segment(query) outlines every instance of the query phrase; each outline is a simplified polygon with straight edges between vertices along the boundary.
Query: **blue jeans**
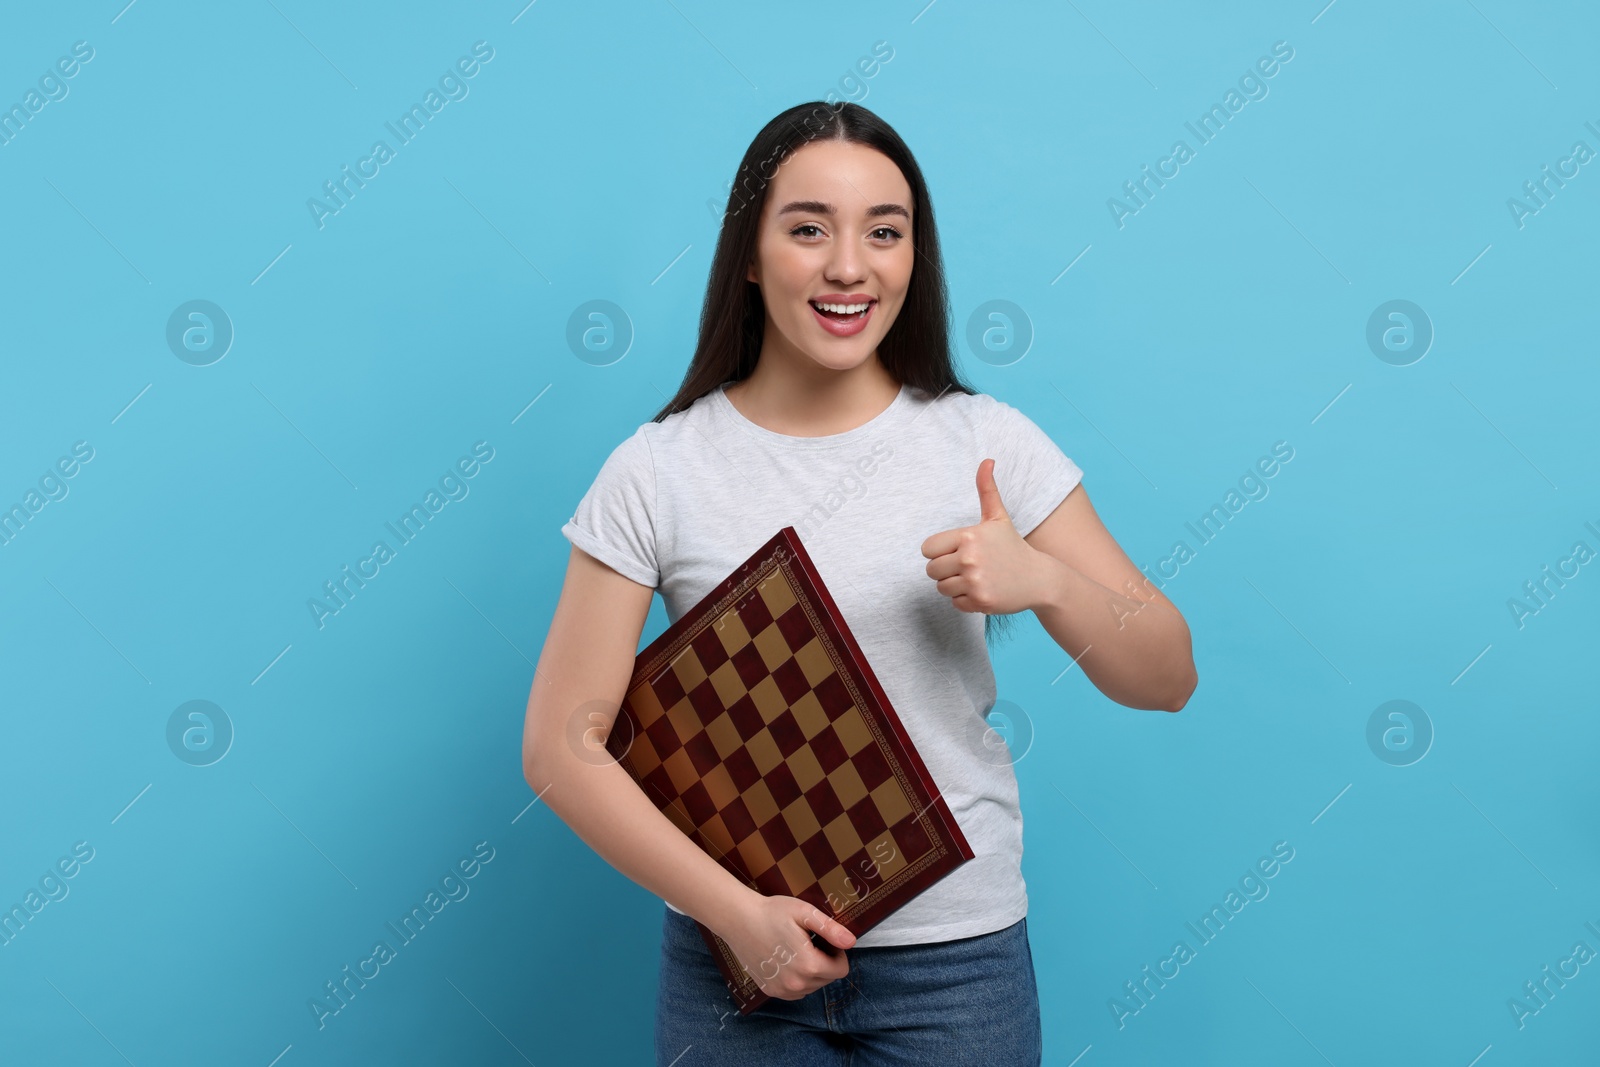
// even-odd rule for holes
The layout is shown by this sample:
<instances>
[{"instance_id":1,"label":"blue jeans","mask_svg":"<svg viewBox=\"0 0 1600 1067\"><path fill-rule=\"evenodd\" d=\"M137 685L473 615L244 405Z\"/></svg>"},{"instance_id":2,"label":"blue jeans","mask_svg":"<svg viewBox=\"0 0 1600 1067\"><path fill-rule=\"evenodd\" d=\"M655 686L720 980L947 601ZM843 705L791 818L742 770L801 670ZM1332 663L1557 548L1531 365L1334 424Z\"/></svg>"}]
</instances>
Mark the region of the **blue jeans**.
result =
<instances>
[{"instance_id":1,"label":"blue jeans","mask_svg":"<svg viewBox=\"0 0 1600 1067\"><path fill-rule=\"evenodd\" d=\"M846 949L849 973L798 1000L769 999L748 1016L741 1016L693 920L665 907L655 1030L656 1067L911 1067L1038 1067L1042 1057L1039 1003L1025 919L993 933L942 942Z\"/></svg>"}]
</instances>

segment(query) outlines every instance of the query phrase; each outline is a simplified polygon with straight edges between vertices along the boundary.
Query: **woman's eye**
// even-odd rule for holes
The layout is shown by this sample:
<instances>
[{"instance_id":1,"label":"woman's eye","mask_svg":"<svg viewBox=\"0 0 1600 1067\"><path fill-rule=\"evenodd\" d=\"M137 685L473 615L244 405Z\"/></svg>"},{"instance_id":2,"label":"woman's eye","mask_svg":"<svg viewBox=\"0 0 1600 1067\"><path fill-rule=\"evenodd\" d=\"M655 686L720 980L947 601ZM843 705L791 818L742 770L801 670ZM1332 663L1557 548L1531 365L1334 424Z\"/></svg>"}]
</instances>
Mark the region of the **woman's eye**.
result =
<instances>
[{"instance_id":1,"label":"woman's eye","mask_svg":"<svg viewBox=\"0 0 1600 1067\"><path fill-rule=\"evenodd\" d=\"M903 239L903 234L892 226L881 226L871 231L872 237L882 240L898 240ZM820 227L810 223L797 226L790 231L791 236L798 236L809 237L821 234Z\"/></svg>"}]
</instances>

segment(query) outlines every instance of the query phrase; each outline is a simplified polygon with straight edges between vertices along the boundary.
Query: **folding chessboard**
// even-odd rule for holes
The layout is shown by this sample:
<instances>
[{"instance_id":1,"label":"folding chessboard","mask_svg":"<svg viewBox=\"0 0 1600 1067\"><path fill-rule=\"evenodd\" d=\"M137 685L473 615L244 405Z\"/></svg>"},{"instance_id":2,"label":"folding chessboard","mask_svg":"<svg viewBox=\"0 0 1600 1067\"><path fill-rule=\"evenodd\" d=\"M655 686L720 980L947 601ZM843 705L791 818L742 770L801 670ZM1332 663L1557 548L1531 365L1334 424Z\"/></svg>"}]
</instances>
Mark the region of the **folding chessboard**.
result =
<instances>
[{"instance_id":1,"label":"folding chessboard","mask_svg":"<svg viewBox=\"0 0 1600 1067\"><path fill-rule=\"evenodd\" d=\"M793 896L811 903L859 936L973 854L793 528L785 527L642 653L606 746L669 819L744 883L765 894ZM700 928L743 1014L767 998L723 941L702 923Z\"/></svg>"}]
</instances>

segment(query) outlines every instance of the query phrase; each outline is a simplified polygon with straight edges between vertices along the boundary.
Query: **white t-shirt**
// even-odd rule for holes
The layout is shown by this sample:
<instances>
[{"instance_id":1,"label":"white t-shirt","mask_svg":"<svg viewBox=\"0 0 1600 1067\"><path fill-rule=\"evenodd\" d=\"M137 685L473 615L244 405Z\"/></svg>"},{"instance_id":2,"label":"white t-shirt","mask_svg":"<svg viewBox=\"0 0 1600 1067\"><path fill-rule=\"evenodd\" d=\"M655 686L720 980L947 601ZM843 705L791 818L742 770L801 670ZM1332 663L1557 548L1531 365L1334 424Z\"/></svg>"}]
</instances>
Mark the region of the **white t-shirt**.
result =
<instances>
[{"instance_id":1,"label":"white t-shirt","mask_svg":"<svg viewBox=\"0 0 1600 1067\"><path fill-rule=\"evenodd\" d=\"M920 546L931 535L980 521L976 474L982 459L995 458L995 481L1017 532L1026 537L1078 485L1083 473L1042 430L1018 409L987 395L948 390L936 400L907 385L877 417L847 433L797 438L760 427L740 414L719 387L659 423L646 423L613 450L561 532L575 545L625 576L660 591L670 620L676 621L783 526L793 525L976 856L858 938L861 947L943 941L997 931L1024 917L1028 903L1021 870L1022 822L1015 776L1008 758L983 741L996 690L981 614L959 611L928 576Z\"/></svg>"}]
</instances>

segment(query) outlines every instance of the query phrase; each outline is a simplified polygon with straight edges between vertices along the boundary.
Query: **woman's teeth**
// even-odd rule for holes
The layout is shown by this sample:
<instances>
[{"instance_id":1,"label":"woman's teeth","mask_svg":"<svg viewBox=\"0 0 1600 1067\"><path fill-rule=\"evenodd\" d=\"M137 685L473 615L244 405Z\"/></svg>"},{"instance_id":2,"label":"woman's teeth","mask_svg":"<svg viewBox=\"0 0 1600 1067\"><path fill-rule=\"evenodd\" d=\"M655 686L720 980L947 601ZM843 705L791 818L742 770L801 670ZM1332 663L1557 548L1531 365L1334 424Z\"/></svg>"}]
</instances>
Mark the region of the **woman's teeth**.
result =
<instances>
[{"instance_id":1,"label":"woman's teeth","mask_svg":"<svg viewBox=\"0 0 1600 1067\"><path fill-rule=\"evenodd\" d=\"M838 318L851 318L863 312L869 307L871 303L841 304L812 302L812 306L825 313Z\"/></svg>"}]
</instances>

